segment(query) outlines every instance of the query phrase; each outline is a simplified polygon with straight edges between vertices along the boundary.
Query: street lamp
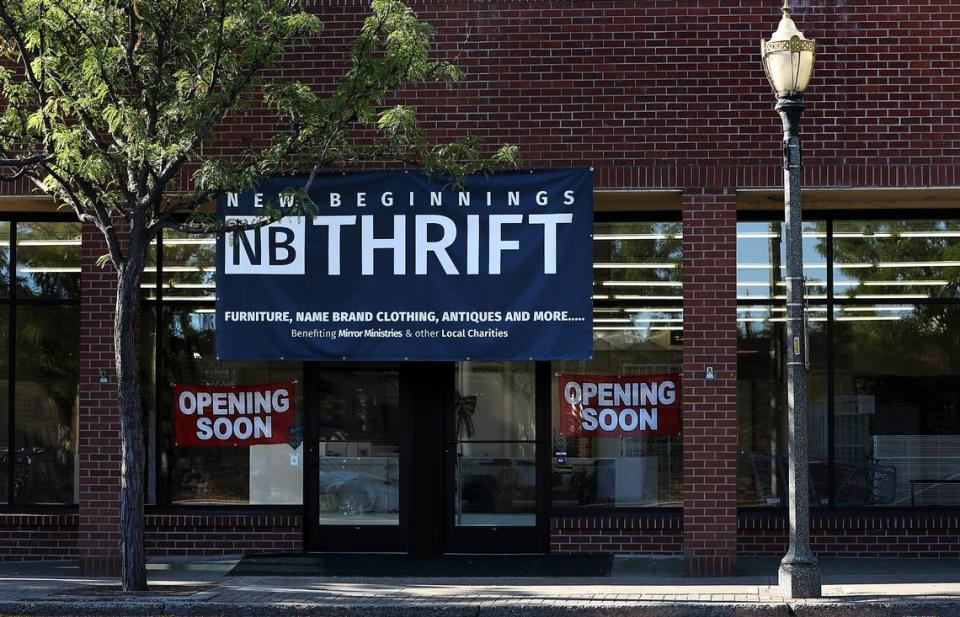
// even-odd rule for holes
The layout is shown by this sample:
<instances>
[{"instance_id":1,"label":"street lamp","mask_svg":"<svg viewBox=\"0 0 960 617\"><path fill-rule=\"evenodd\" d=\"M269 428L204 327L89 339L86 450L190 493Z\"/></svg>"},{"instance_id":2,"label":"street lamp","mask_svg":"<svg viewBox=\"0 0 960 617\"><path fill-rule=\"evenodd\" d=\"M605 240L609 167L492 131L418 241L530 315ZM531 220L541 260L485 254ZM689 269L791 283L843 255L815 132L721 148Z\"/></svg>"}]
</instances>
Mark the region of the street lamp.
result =
<instances>
[{"instance_id":1,"label":"street lamp","mask_svg":"<svg viewBox=\"0 0 960 617\"><path fill-rule=\"evenodd\" d=\"M781 115L783 123L784 191L786 235L787 288L786 357L788 421L789 488L788 503L791 544L779 567L779 583L781 591L787 598L812 598L821 596L820 569L809 542L809 479L806 398L806 344L804 328L804 285L802 267L802 223L800 190L801 176L801 145L799 135L799 122L804 109L803 94L813 72L815 41L806 39L791 18L788 0L784 0L783 15L778 28L769 41L761 40L762 60L767 77L777 96L776 111Z\"/></svg>"}]
</instances>

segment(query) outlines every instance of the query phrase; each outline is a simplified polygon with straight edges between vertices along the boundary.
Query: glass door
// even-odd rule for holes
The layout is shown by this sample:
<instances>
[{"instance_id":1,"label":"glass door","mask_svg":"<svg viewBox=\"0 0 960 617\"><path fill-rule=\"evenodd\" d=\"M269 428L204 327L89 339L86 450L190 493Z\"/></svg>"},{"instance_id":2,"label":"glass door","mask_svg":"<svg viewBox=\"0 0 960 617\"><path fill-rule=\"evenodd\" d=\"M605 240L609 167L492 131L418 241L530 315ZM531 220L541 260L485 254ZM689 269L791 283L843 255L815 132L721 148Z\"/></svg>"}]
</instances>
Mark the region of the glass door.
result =
<instances>
[{"instance_id":1,"label":"glass door","mask_svg":"<svg viewBox=\"0 0 960 617\"><path fill-rule=\"evenodd\" d=\"M401 506L400 431L400 378L398 369L334 368L313 367L308 373L310 430L308 454L311 471L308 480L308 516L313 518L313 537L308 539L308 546L314 550L401 550L405 549L404 518Z\"/></svg>"},{"instance_id":2,"label":"glass door","mask_svg":"<svg viewBox=\"0 0 960 617\"><path fill-rule=\"evenodd\" d=\"M538 505L536 366L533 362L462 362L455 365L452 409L448 414L448 438L446 446L448 501L447 552L536 552L543 549L539 537L543 516Z\"/></svg>"}]
</instances>

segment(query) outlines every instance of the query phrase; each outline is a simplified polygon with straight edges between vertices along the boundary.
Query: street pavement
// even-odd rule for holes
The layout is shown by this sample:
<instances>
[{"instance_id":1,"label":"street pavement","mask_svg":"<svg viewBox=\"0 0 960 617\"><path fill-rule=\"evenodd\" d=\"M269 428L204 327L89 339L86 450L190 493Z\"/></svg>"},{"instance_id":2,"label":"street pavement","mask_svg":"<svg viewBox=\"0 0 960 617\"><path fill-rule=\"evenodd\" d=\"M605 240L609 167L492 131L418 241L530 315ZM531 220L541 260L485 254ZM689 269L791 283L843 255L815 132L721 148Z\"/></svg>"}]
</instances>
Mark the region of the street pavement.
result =
<instances>
[{"instance_id":1,"label":"street pavement","mask_svg":"<svg viewBox=\"0 0 960 617\"><path fill-rule=\"evenodd\" d=\"M616 558L611 576L592 578L430 578L369 578L265 576L230 576L230 571L239 558L169 559L152 560L148 567L150 591L139 595L120 594L115 579L78 577L76 562L0 563L0 615L247 615L269 617L274 615L361 616L414 616L473 617L506 615L673 616L700 615L734 616L875 615L906 617L960 616L960 560L822 560L824 574L823 599L785 602L776 588L776 559L741 559L741 577L722 579L694 579L680 576L681 561L672 559Z\"/></svg>"}]
</instances>

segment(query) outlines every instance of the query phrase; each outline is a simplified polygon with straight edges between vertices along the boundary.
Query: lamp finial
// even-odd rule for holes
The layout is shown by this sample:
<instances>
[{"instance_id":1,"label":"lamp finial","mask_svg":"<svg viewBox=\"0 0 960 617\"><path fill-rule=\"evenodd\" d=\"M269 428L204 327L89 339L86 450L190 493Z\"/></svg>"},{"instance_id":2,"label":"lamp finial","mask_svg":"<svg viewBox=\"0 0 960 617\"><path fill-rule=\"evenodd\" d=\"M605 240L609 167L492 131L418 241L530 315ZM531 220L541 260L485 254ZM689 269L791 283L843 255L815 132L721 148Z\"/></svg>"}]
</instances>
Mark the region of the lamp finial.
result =
<instances>
[{"instance_id":1,"label":"lamp finial","mask_svg":"<svg viewBox=\"0 0 960 617\"><path fill-rule=\"evenodd\" d=\"M784 17L790 17L791 10L789 4L789 0L784 0L782 10Z\"/></svg>"}]
</instances>

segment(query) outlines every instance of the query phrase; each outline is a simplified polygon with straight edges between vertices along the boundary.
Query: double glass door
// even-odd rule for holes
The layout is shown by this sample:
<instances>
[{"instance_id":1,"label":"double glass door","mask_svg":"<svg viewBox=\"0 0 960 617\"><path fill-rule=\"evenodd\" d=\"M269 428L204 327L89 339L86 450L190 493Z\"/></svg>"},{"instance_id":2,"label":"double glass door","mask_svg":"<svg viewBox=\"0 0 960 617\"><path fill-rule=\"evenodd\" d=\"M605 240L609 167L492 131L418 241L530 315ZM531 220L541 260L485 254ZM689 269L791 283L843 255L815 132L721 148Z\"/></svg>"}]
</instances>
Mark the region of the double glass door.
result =
<instances>
[{"instance_id":1,"label":"double glass door","mask_svg":"<svg viewBox=\"0 0 960 617\"><path fill-rule=\"evenodd\" d=\"M545 552L547 545L547 520L544 472L549 461L538 461L545 453L537 438L548 433L537 426L545 422L542 396L538 408L538 369L534 363L468 362L460 363L404 363L364 366L307 364L305 368L306 471L305 476L306 544L309 550L343 551L450 552Z\"/></svg>"}]
</instances>

